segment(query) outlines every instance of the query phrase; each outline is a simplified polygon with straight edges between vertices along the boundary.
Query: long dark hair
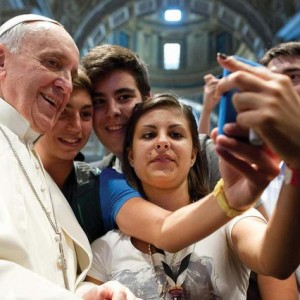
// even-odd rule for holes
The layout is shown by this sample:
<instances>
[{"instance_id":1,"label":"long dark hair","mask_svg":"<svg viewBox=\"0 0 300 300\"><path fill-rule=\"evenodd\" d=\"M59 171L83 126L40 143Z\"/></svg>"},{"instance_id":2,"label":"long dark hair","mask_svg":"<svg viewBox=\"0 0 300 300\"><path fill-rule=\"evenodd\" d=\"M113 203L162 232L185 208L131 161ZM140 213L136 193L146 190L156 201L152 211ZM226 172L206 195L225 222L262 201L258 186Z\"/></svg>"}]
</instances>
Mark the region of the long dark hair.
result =
<instances>
[{"instance_id":1,"label":"long dark hair","mask_svg":"<svg viewBox=\"0 0 300 300\"><path fill-rule=\"evenodd\" d=\"M175 108L181 112L188 122L190 131L192 136L192 140L193 148L197 151L195 163L191 168L188 175L188 189L191 200L195 201L209 193L208 167L205 152L201 150L197 128L197 124L191 108L190 106L181 103L174 95L167 93L157 94L143 102L137 104L134 109L133 113L128 124L124 141L123 162L123 171L127 180L132 186L140 191L145 197L141 182L137 176L133 168L131 167L128 156L128 149L132 148L132 144L135 130L138 121L146 112L164 107Z\"/></svg>"}]
</instances>

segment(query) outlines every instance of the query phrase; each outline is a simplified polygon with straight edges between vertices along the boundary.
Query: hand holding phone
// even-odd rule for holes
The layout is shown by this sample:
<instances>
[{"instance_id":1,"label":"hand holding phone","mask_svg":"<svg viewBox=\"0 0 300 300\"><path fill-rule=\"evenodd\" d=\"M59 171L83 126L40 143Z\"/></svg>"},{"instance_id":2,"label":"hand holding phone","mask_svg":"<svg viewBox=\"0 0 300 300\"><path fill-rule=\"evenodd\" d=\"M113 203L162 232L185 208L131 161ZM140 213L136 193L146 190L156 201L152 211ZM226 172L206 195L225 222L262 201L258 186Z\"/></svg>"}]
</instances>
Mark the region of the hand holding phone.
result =
<instances>
[{"instance_id":1,"label":"hand holding phone","mask_svg":"<svg viewBox=\"0 0 300 300\"><path fill-rule=\"evenodd\" d=\"M227 123L236 122L236 111L232 103L232 97L237 90L235 89L231 89L233 90L228 91L222 95L220 102L219 108L218 127L218 134L225 134L223 130L224 125ZM258 135L256 134L254 130L250 129L249 138L250 143L254 144L255 145L262 145L262 141ZM254 66L263 66L258 63L254 62L238 56L234 56L234 58L247 64ZM224 68L223 71L223 77L224 77L228 76L231 72L228 70Z\"/></svg>"}]
</instances>

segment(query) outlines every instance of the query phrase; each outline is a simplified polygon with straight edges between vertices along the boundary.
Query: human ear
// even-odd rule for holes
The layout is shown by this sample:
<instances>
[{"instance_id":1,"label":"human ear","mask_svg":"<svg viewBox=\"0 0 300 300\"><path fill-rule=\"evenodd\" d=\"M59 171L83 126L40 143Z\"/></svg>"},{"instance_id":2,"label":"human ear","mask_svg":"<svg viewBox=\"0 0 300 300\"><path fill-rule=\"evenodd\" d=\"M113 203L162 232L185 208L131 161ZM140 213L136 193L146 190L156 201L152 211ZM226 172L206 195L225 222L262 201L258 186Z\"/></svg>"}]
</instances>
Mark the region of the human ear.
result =
<instances>
[{"instance_id":1,"label":"human ear","mask_svg":"<svg viewBox=\"0 0 300 300\"><path fill-rule=\"evenodd\" d=\"M4 65L5 56L6 56L5 54L7 49L5 45L0 43L0 67L3 67Z\"/></svg>"},{"instance_id":2,"label":"human ear","mask_svg":"<svg viewBox=\"0 0 300 300\"><path fill-rule=\"evenodd\" d=\"M193 148L191 158L191 168L193 166L196 160L197 154L197 149L195 148Z\"/></svg>"},{"instance_id":3,"label":"human ear","mask_svg":"<svg viewBox=\"0 0 300 300\"><path fill-rule=\"evenodd\" d=\"M133 152L131 148L127 148L127 154L128 160L132 168L133 167L134 167Z\"/></svg>"},{"instance_id":4,"label":"human ear","mask_svg":"<svg viewBox=\"0 0 300 300\"><path fill-rule=\"evenodd\" d=\"M5 49L6 49L4 45L0 43L0 76L2 77L3 74L5 74L5 57L6 59L5 51L6 53Z\"/></svg>"}]
</instances>

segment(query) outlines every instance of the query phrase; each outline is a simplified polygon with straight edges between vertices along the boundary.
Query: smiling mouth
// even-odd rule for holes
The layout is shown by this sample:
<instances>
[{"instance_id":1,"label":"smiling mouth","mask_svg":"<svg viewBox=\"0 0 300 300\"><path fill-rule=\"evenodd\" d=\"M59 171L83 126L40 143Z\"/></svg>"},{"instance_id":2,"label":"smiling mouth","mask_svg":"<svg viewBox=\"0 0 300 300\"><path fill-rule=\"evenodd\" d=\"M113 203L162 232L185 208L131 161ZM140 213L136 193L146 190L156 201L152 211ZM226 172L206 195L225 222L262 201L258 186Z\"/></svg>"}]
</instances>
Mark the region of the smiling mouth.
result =
<instances>
[{"instance_id":1,"label":"smiling mouth","mask_svg":"<svg viewBox=\"0 0 300 300\"><path fill-rule=\"evenodd\" d=\"M65 143L72 144L77 144L82 140L79 138L60 138L58 139Z\"/></svg>"},{"instance_id":2,"label":"smiling mouth","mask_svg":"<svg viewBox=\"0 0 300 300\"><path fill-rule=\"evenodd\" d=\"M117 131L119 131L125 128L125 126L123 125L114 125L116 126L112 126L106 127L107 130L112 132Z\"/></svg>"},{"instance_id":3,"label":"smiling mouth","mask_svg":"<svg viewBox=\"0 0 300 300\"><path fill-rule=\"evenodd\" d=\"M52 98L48 96L44 95L46 94L41 94L42 96L49 104L55 108L57 107L57 105L56 101Z\"/></svg>"}]
</instances>

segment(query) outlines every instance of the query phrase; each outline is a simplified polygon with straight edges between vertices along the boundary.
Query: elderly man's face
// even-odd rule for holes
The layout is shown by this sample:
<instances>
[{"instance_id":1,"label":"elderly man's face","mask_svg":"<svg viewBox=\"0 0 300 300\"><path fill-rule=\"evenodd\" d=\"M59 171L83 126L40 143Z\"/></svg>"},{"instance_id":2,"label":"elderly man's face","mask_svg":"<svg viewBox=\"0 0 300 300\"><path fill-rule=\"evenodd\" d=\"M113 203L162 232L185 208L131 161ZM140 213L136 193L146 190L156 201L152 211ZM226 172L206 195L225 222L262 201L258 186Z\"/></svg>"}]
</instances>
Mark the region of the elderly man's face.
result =
<instances>
[{"instance_id":1,"label":"elderly man's face","mask_svg":"<svg viewBox=\"0 0 300 300\"><path fill-rule=\"evenodd\" d=\"M31 25L42 27L46 30L28 33L24 38L20 53L12 53L5 48L0 47L0 51L4 51L4 66L1 67L0 74L2 97L19 111L30 123L32 128L37 132L44 133L52 128L68 101L72 90L72 78L77 72L79 56L78 50L74 42L68 33L61 27L55 24L44 22L35 22Z\"/></svg>"}]
</instances>

